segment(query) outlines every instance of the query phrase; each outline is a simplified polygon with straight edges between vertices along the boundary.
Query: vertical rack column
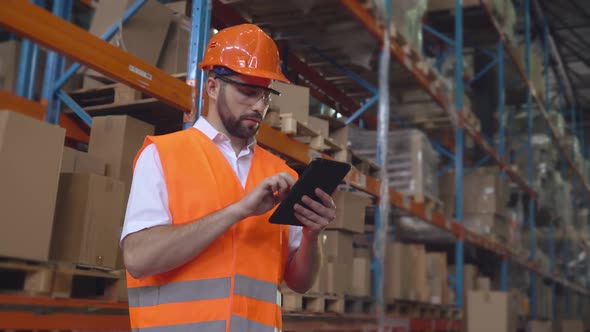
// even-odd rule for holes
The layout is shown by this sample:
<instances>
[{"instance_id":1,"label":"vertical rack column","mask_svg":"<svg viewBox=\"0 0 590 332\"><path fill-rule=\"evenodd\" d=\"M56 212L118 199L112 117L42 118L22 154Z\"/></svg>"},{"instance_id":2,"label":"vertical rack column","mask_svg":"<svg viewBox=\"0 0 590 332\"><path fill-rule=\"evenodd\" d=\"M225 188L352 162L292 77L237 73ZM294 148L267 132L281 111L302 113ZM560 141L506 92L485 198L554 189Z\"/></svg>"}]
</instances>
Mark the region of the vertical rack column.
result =
<instances>
[{"instance_id":1,"label":"vertical rack column","mask_svg":"<svg viewBox=\"0 0 590 332\"><path fill-rule=\"evenodd\" d=\"M462 0L455 0L455 39L454 46L456 66L455 67L455 85L454 92L455 112L462 120L463 108L463 98L464 94L463 79L463 7ZM455 131L455 196L455 218L459 223L463 224L463 165L464 133L462 121L457 121L458 125ZM463 275L464 267L464 235L458 237L455 246L455 267L456 265L455 278L456 304L459 309L463 309L464 289Z\"/></svg>"},{"instance_id":2,"label":"vertical rack column","mask_svg":"<svg viewBox=\"0 0 590 332\"><path fill-rule=\"evenodd\" d=\"M531 89L527 89L527 117L528 137L527 141L528 171L528 182L533 184L534 178L533 169L534 165L532 157L532 127L533 123L532 104L532 93ZM530 60L531 39L530 0L525 0L524 12L525 22L525 66L527 83L531 81L531 58ZM535 205L533 197L529 197L528 208L528 220L530 243L530 260L535 261L536 238L535 233ZM535 272L531 270L530 275L531 286L530 284L530 303L531 317L535 320L537 312L537 285L536 281L537 277Z\"/></svg>"},{"instance_id":3,"label":"vertical rack column","mask_svg":"<svg viewBox=\"0 0 590 332\"><path fill-rule=\"evenodd\" d=\"M498 105L499 127L499 134L498 151L501 157L505 158L505 121L504 117L505 111L505 98L504 63L504 43L500 40L497 45L497 56L498 86ZM508 258L503 255L501 263L501 276L500 283L502 291L508 291Z\"/></svg>"},{"instance_id":4,"label":"vertical rack column","mask_svg":"<svg viewBox=\"0 0 590 332\"><path fill-rule=\"evenodd\" d=\"M200 117L203 111L204 104L203 93L206 74L203 70L198 69L198 64L202 59L208 41L211 17L212 5L211 0L193 0L191 10L191 25L190 42L187 69L186 83L191 87L192 96L191 113L184 113L183 128L190 128L198 117Z\"/></svg>"}]
</instances>

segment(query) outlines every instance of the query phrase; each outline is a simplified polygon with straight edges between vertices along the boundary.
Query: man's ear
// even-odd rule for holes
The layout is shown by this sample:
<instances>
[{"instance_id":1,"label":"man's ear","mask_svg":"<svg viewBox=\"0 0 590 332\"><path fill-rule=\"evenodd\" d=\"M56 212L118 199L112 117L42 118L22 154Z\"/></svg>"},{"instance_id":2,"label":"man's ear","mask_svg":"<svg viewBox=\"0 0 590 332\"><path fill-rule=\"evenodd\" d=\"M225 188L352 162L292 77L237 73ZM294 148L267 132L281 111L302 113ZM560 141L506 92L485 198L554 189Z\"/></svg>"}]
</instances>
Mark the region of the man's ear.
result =
<instances>
[{"instance_id":1,"label":"man's ear","mask_svg":"<svg viewBox=\"0 0 590 332\"><path fill-rule=\"evenodd\" d=\"M206 92L210 99L215 100L217 100L220 89L221 86L220 86L219 82L212 77L208 77L205 84L205 88Z\"/></svg>"}]
</instances>

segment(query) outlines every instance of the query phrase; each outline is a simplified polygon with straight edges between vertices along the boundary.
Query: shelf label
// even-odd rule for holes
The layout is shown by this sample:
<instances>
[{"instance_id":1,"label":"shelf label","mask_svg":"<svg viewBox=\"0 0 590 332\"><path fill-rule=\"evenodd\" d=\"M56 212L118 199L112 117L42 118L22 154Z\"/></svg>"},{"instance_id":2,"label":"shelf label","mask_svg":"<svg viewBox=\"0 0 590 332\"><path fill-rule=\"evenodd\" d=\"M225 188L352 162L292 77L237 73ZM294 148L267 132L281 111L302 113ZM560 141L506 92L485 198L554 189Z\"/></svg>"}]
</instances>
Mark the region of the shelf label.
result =
<instances>
[{"instance_id":1,"label":"shelf label","mask_svg":"<svg viewBox=\"0 0 590 332\"><path fill-rule=\"evenodd\" d=\"M149 73L134 66L130 64L128 68L130 69L128 70L140 76L149 80L152 80L153 76Z\"/></svg>"}]
</instances>

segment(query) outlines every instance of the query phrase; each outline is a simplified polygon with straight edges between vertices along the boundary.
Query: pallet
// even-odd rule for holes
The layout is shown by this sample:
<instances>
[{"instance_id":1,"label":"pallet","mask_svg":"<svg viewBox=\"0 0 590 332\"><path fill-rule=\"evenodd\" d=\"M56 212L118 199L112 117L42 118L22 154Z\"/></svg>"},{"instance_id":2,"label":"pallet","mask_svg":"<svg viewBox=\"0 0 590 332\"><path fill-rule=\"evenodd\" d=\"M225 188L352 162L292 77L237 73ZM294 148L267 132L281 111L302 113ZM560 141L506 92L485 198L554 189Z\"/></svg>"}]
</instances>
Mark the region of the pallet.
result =
<instances>
[{"instance_id":1,"label":"pallet","mask_svg":"<svg viewBox=\"0 0 590 332\"><path fill-rule=\"evenodd\" d=\"M0 264L0 292L5 293L12 293L32 295L49 295L51 291L53 276L53 269L45 264L33 261L1 259Z\"/></svg>"},{"instance_id":2,"label":"pallet","mask_svg":"<svg viewBox=\"0 0 590 332\"><path fill-rule=\"evenodd\" d=\"M356 296L346 295L344 299L345 301L345 307L344 311L347 313L364 313L368 314L370 313L374 313L374 300L372 297L360 296Z\"/></svg>"},{"instance_id":3,"label":"pallet","mask_svg":"<svg viewBox=\"0 0 590 332\"><path fill-rule=\"evenodd\" d=\"M142 92L123 84L116 83L97 88L77 90L70 93L70 97L75 101L83 108L87 107L109 105L119 105L128 104L136 101L142 99L143 95Z\"/></svg>"},{"instance_id":4,"label":"pallet","mask_svg":"<svg viewBox=\"0 0 590 332\"><path fill-rule=\"evenodd\" d=\"M435 304L411 301L403 300L396 300L386 305L386 312L390 314L414 318L431 319L460 319L462 311L454 307L446 305Z\"/></svg>"},{"instance_id":5,"label":"pallet","mask_svg":"<svg viewBox=\"0 0 590 332\"><path fill-rule=\"evenodd\" d=\"M287 312L300 312L323 313L327 312L338 313L345 313L345 301L343 295L321 294L299 294L292 292L285 292L283 295L283 309Z\"/></svg>"},{"instance_id":6,"label":"pallet","mask_svg":"<svg viewBox=\"0 0 590 332\"><path fill-rule=\"evenodd\" d=\"M424 205L426 210L433 211L441 212L442 214L443 208L443 204L440 199L436 198L429 194L422 191L418 192L412 193L406 193L405 196L412 200L416 202Z\"/></svg>"},{"instance_id":7,"label":"pallet","mask_svg":"<svg viewBox=\"0 0 590 332\"><path fill-rule=\"evenodd\" d=\"M346 148L336 143L334 139L322 135L309 125L298 120L290 113L280 113L275 110L271 110L266 115L264 121L272 127L278 129L282 132L295 139L310 146L310 148L328 155L339 161L345 161L347 154Z\"/></svg>"},{"instance_id":8,"label":"pallet","mask_svg":"<svg viewBox=\"0 0 590 332\"><path fill-rule=\"evenodd\" d=\"M120 295L123 291L122 287L125 287L124 276L121 272L86 266L79 266L68 263L36 262L14 259L4 259L0 259L0 292L30 295L44 295L59 298L71 298L98 299L110 301L120 301Z\"/></svg>"},{"instance_id":9,"label":"pallet","mask_svg":"<svg viewBox=\"0 0 590 332\"><path fill-rule=\"evenodd\" d=\"M379 177L379 166L370 160L364 157L359 156L354 152L350 152L348 155L347 162L351 163L352 165L362 173L369 176L375 177Z\"/></svg>"}]
</instances>

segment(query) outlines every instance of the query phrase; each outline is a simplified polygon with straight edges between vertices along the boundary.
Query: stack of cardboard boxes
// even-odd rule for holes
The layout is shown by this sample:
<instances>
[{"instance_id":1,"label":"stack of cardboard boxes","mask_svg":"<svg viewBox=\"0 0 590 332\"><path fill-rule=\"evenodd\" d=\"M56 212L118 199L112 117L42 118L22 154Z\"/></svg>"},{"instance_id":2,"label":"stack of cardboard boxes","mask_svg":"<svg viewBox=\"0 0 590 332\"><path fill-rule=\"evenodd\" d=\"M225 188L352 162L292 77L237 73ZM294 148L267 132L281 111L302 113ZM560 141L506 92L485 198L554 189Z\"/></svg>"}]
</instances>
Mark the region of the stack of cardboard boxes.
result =
<instances>
[{"instance_id":1,"label":"stack of cardboard boxes","mask_svg":"<svg viewBox=\"0 0 590 332\"><path fill-rule=\"evenodd\" d=\"M371 203L371 199L364 194L342 190L337 192L334 199L337 207L337 214L336 218L323 233L319 239L324 258L318 278L308 293L367 296L371 295L370 272L370 257L368 249L353 248L353 235L364 232L365 209Z\"/></svg>"},{"instance_id":2,"label":"stack of cardboard boxes","mask_svg":"<svg viewBox=\"0 0 590 332\"><path fill-rule=\"evenodd\" d=\"M88 153L64 147L65 129L10 111L0 111L0 176L2 185L0 207L1 214L0 233L0 252L3 257L40 261L55 261L117 269L122 268L118 246L132 174L133 161L146 135L153 134L153 127L128 116L95 117Z\"/></svg>"},{"instance_id":3,"label":"stack of cardboard boxes","mask_svg":"<svg viewBox=\"0 0 590 332\"><path fill-rule=\"evenodd\" d=\"M384 291L386 299L390 302L397 300L404 300L436 304L452 304L454 296L452 290L448 287L447 278L447 264L446 253L438 252L426 252L424 245L416 244L406 244L399 242L389 242L386 247L385 278Z\"/></svg>"},{"instance_id":4,"label":"stack of cardboard boxes","mask_svg":"<svg viewBox=\"0 0 590 332\"><path fill-rule=\"evenodd\" d=\"M509 191L508 182L502 178L500 168L493 166L480 168L464 177L464 221L466 227L481 234L492 235L503 242L507 242L508 238L508 230L506 222L506 208L509 196Z\"/></svg>"},{"instance_id":5,"label":"stack of cardboard boxes","mask_svg":"<svg viewBox=\"0 0 590 332\"><path fill-rule=\"evenodd\" d=\"M154 133L154 126L131 117L122 115L114 116L95 117L87 153L68 148L64 150L59 192L57 199L54 227L54 238L51 257L56 260L101 266L114 269L123 269L121 250L118 245L131 185L134 160L146 136Z\"/></svg>"}]
</instances>

